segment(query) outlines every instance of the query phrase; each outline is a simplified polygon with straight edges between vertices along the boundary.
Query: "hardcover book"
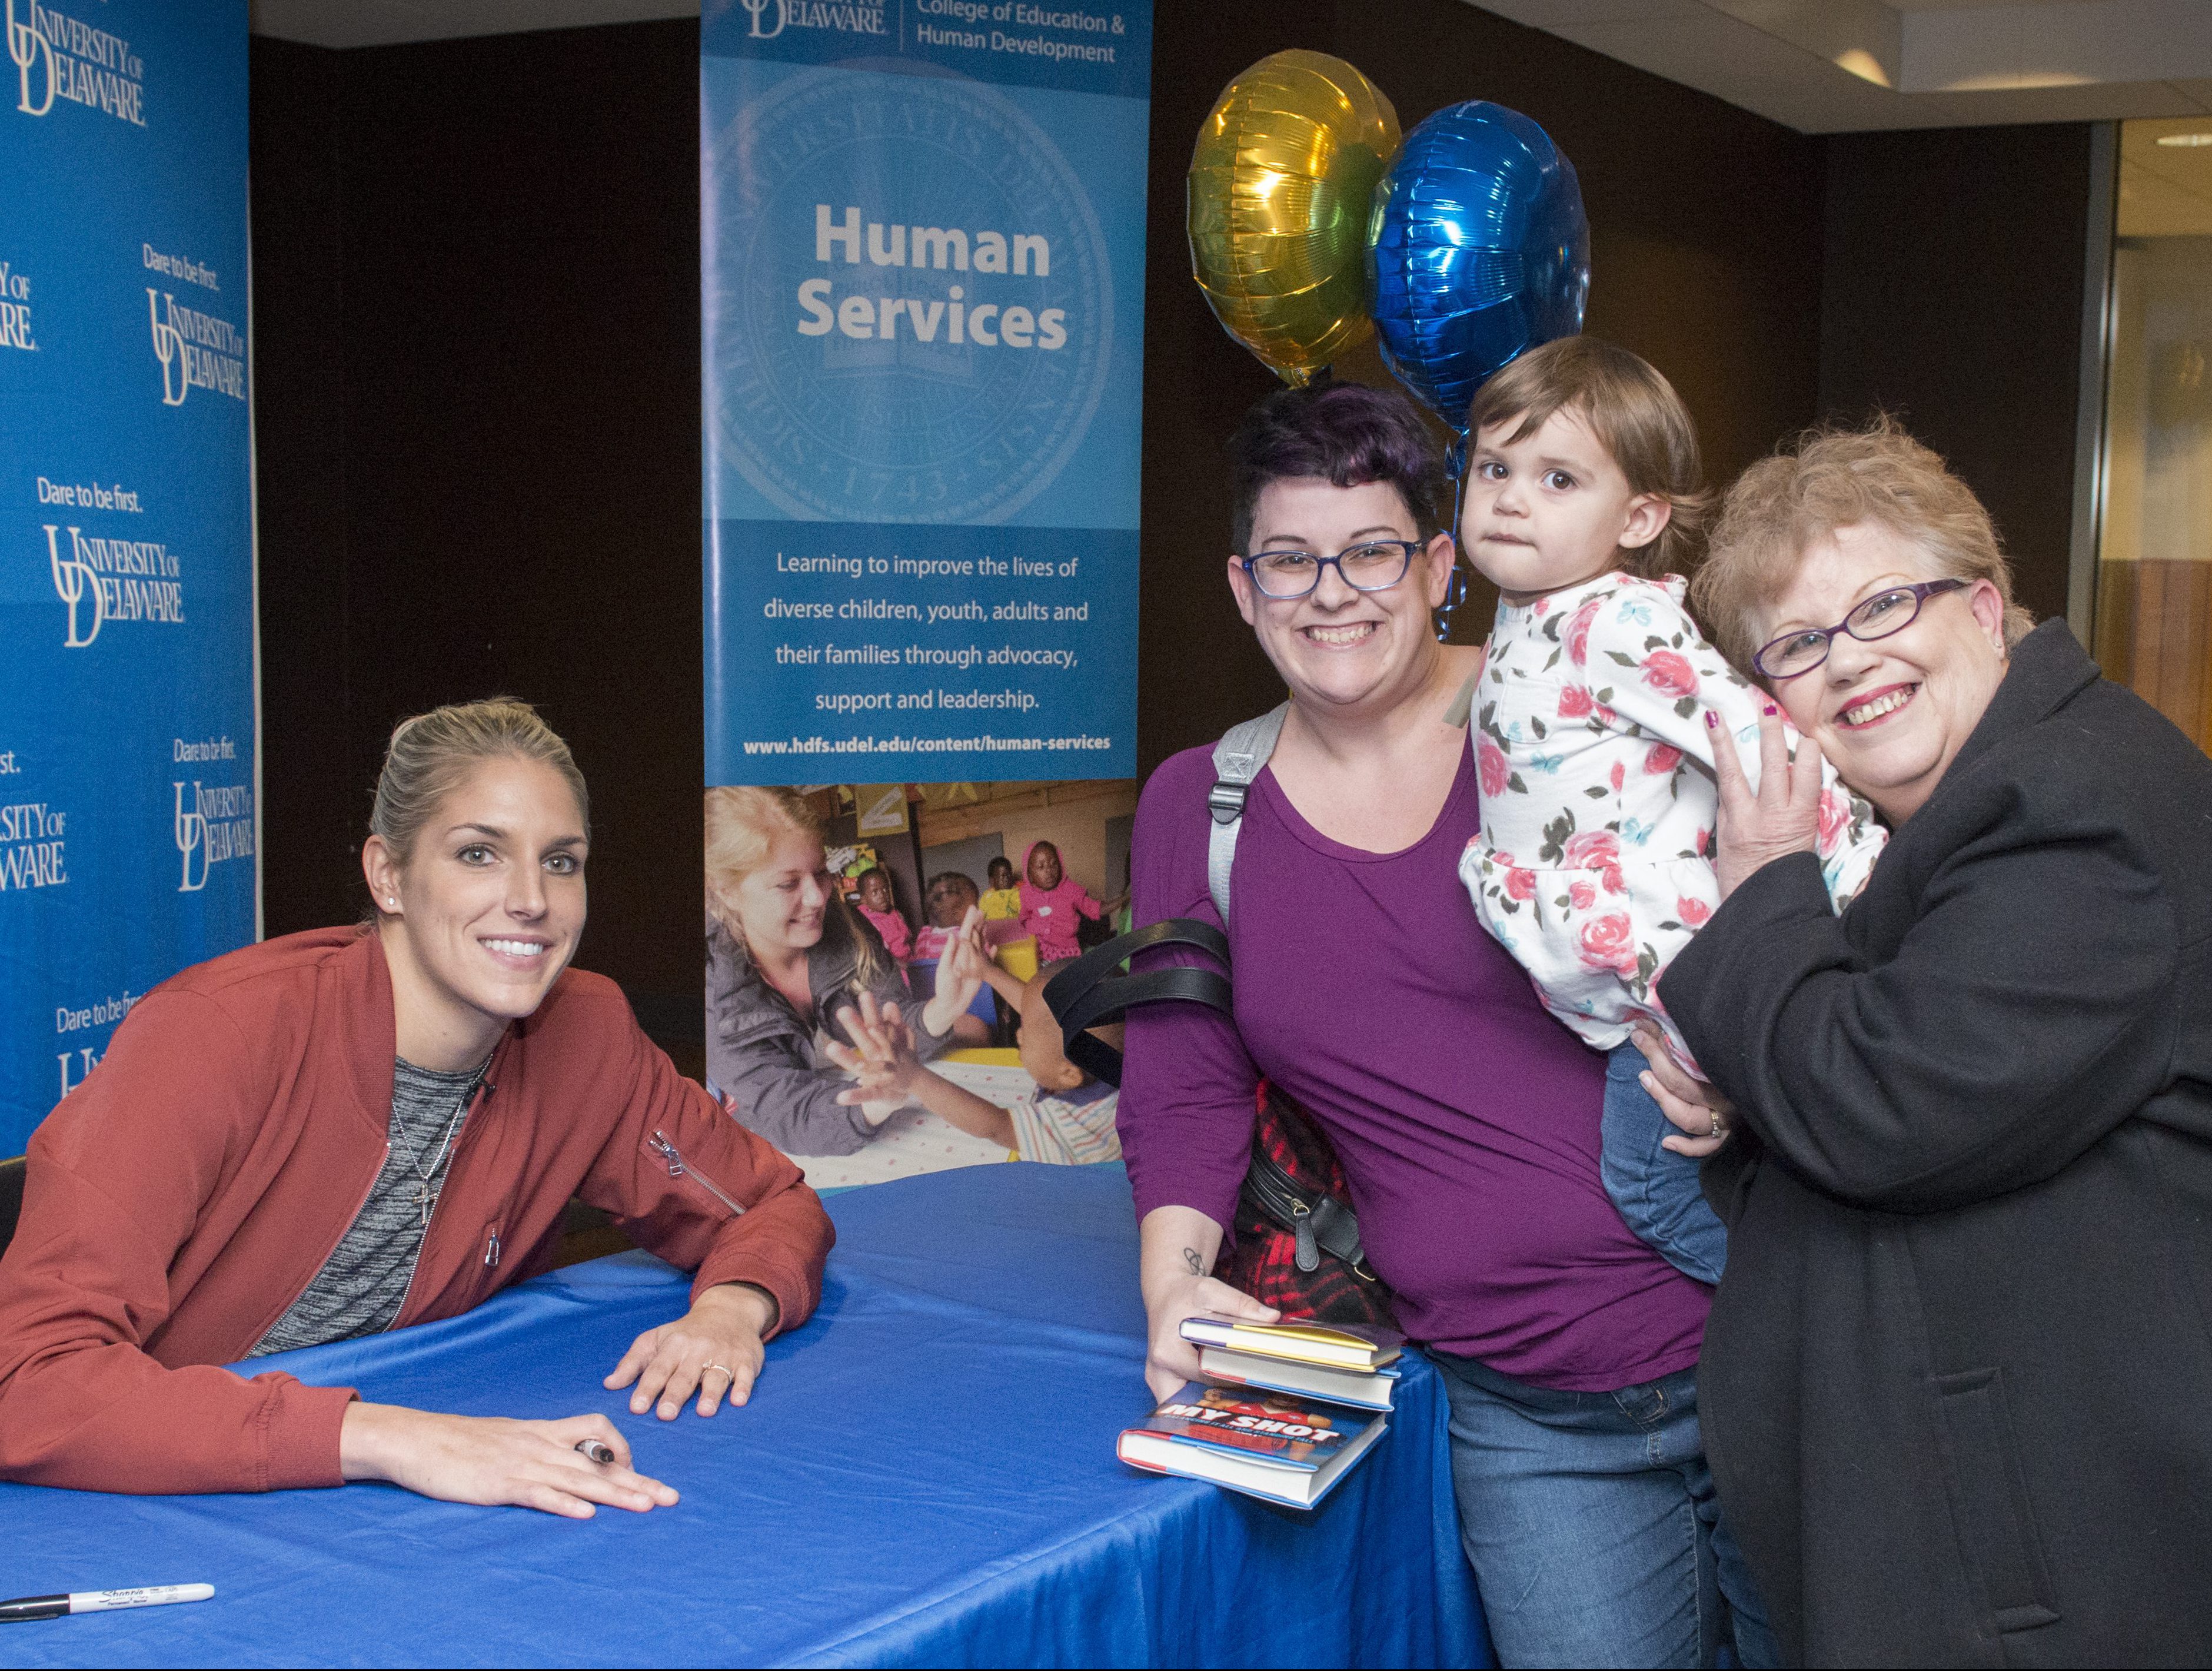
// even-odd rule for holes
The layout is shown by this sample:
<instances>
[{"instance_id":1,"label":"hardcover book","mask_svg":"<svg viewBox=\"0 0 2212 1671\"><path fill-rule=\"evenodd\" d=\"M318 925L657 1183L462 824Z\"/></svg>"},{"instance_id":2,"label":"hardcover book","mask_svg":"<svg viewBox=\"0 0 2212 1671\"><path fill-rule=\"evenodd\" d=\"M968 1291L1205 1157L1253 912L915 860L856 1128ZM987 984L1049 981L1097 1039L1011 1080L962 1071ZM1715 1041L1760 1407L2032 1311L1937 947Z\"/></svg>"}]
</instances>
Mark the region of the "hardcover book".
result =
<instances>
[{"instance_id":1,"label":"hardcover book","mask_svg":"<svg viewBox=\"0 0 2212 1671\"><path fill-rule=\"evenodd\" d=\"M1199 1351L1201 1370L1208 1380L1386 1412L1392 1408L1400 1366L1395 1362L1370 1373L1341 1370L1257 1356L1219 1347L1205 1346Z\"/></svg>"},{"instance_id":2,"label":"hardcover book","mask_svg":"<svg viewBox=\"0 0 2212 1671\"><path fill-rule=\"evenodd\" d=\"M1388 1430L1382 1413L1330 1407L1309 1399L1193 1383L1159 1405L1143 1426L1124 1431L1116 1449L1121 1460L1142 1469L1212 1481L1246 1494L1303 1509L1316 1506Z\"/></svg>"},{"instance_id":3,"label":"hardcover book","mask_svg":"<svg viewBox=\"0 0 2212 1671\"><path fill-rule=\"evenodd\" d=\"M1324 1325L1310 1322L1257 1323L1219 1317L1195 1316L1186 1319L1179 1328L1182 1339L1201 1347L1213 1346L1258 1356L1369 1373L1393 1362L1401 1355L1404 1337L1396 1331L1366 1326Z\"/></svg>"}]
</instances>

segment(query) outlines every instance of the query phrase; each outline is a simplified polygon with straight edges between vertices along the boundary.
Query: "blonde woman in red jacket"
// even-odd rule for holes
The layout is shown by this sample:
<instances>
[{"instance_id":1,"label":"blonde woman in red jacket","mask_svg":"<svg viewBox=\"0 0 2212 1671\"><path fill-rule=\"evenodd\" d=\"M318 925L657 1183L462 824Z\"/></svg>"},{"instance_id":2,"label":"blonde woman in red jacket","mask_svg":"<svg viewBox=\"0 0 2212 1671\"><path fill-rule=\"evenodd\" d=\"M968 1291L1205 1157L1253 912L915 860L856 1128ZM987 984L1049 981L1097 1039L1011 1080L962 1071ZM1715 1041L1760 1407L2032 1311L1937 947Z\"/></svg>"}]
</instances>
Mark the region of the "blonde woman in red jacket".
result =
<instances>
[{"instance_id":1,"label":"blonde woman in red jacket","mask_svg":"<svg viewBox=\"0 0 2212 1671\"><path fill-rule=\"evenodd\" d=\"M600 1504L640 1511L676 1502L672 1489L635 1472L622 1434L597 1413L548 1421L469 1418L362 1402L351 1388L310 1387L282 1372L243 1377L217 1366L278 1350L454 1316L546 1265L571 1195L611 1211L643 1245L696 1274L687 1314L638 1337L604 1382L633 1388L629 1409L672 1420L693 1398L702 1417L748 1397L768 1336L803 1322L814 1306L833 1228L795 1167L727 1116L642 1035L613 983L568 967L585 923L587 796L568 748L526 704L496 698L419 716L393 733L362 855L374 921L274 939L187 970L151 992L118 1029L106 1059L33 1133L20 1227L0 1264L0 1479L133 1493L271 1490L380 1478L434 1498L590 1517ZM575 1447L602 1442L615 1460L594 1463Z\"/></svg>"}]
</instances>

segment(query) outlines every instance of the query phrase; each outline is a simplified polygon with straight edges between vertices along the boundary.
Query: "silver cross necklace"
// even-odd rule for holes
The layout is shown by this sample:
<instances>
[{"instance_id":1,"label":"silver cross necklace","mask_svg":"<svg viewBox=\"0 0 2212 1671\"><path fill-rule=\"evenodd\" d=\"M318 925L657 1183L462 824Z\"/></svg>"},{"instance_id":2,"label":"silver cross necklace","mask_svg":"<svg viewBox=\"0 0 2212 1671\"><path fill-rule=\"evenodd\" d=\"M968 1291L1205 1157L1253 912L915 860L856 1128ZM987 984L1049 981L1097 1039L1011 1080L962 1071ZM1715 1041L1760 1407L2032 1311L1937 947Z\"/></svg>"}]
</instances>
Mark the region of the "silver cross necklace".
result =
<instances>
[{"instance_id":1,"label":"silver cross necklace","mask_svg":"<svg viewBox=\"0 0 2212 1671\"><path fill-rule=\"evenodd\" d=\"M478 1069L462 1094L448 1122L437 1151L427 1170L421 1164L420 1157L410 1142L404 1156L419 1181L415 1194L422 1228L426 1231L442 1189L433 1184L465 1112L476 1094L489 1061L479 1066Z\"/></svg>"}]
</instances>

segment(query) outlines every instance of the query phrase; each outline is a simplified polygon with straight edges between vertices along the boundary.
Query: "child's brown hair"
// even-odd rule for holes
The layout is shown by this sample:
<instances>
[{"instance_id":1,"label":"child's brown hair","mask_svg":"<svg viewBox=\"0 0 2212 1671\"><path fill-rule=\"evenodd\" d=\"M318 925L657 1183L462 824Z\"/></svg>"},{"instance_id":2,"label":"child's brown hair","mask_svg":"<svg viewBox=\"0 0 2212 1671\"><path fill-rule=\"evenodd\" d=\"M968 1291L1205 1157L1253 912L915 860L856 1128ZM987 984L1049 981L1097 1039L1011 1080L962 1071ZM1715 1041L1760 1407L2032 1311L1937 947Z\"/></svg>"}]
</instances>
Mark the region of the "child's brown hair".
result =
<instances>
[{"instance_id":1,"label":"child's brown hair","mask_svg":"<svg viewBox=\"0 0 2212 1671\"><path fill-rule=\"evenodd\" d=\"M1650 545L1620 550L1619 567L1645 578L1688 571L1702 547L1709 503L1694 427L1681 398L1662 374L1638 355L1595 337L1579 335L1559 338L1524 353L1490 378L1478 392L1467 415L1469 441L1482 429L1518 420L1506 443L1522 441L1556 413L1565 411L1581 419L1621 469L1632 493L1663 495L1671 507L1670 520Z\"/></svg>"}]
</instances>

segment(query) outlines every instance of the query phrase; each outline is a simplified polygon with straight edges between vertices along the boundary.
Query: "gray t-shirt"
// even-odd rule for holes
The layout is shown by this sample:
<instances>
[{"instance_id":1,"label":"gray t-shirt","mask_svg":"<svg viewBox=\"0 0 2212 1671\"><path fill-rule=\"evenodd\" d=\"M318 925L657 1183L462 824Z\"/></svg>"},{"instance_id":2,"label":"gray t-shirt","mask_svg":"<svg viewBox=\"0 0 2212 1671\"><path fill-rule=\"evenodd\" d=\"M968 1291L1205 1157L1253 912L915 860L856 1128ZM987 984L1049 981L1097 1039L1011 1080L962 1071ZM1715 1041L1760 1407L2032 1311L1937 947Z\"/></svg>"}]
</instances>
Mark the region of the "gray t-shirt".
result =
<instances>
[{"instance_id":1,"label":"gray t-shirt","mask_svg":"<svg viewBox=\"0 0 2212 1671\"><path fill-rule=\"evenodd\" d=\"M380 1333L390 1328L404 1305L421 1253L428 1222L459 1141L463 1111L482 1075L483 1066L459 1072L432 1072L396 1058L389 1132L390 1152L359 1212L320 1271L252 1350L252 1357Z\"/></svg>"}]
</instances>

